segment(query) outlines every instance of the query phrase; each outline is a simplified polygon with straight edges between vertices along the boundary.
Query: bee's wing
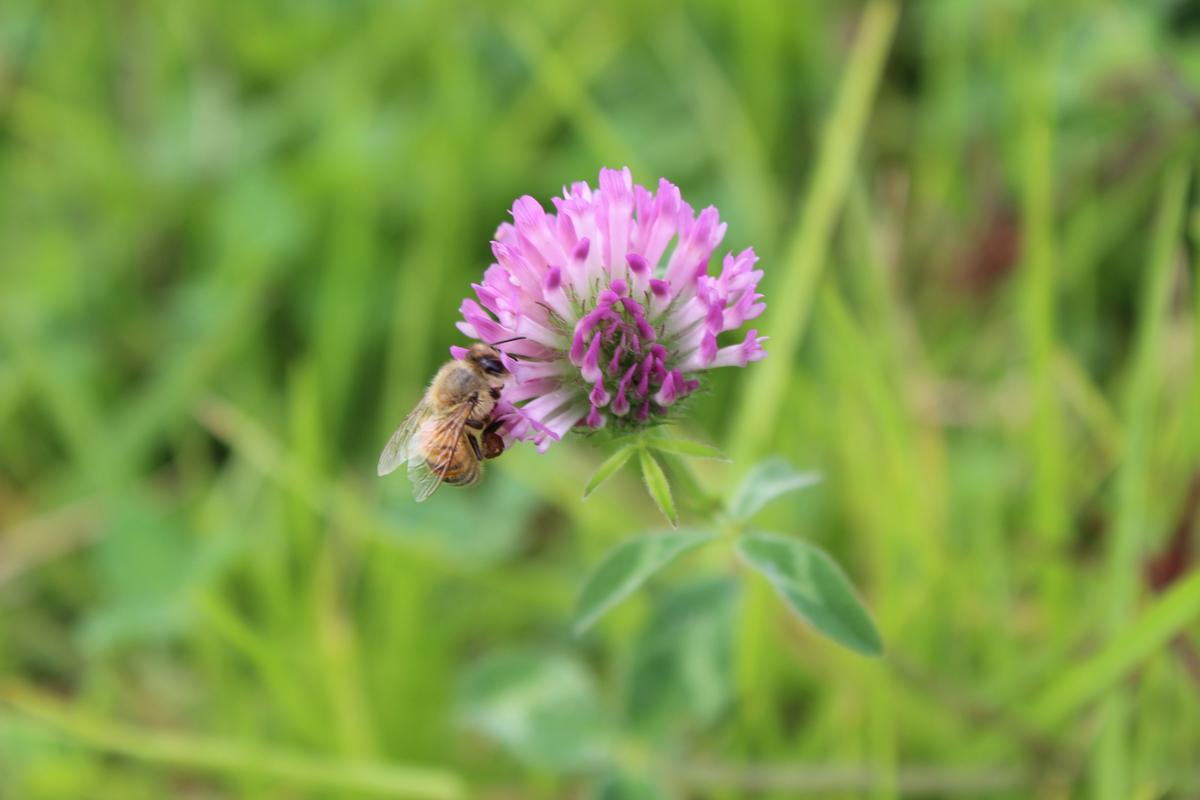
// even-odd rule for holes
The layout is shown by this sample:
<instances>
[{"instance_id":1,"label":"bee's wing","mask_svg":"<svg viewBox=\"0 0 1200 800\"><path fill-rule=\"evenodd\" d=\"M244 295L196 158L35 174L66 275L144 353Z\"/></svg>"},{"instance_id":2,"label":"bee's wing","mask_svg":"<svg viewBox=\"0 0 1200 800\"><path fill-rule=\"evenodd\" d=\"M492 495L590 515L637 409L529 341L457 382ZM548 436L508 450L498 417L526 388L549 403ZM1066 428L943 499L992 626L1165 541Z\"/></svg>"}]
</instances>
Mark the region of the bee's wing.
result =
<instances>
[{"instance_id":1,"label":"bee's wing","mask_svg":"<svg viewBox=\"0 0 1200 800\"><path fill-rule=\"evenodd\" d=\"M404 462L414 457L414 452L418 450L416 438L425 420L431 416L432 409L426 401L422 400L417 406L403 421L394 432L381 453L377 467L377 474L382 477L394 471Z\"/></svg>"},{"instance_id":2,"label":"bee's wing","mask_svg":"<svg viewBox=\"0 0 1200 800\"><path fill-rule=\"evenodd\" d=\"M420 502L426 499L441 485L454 461L454 457L460 446L466 424L474 407L471 402L463 402L444 414L432 419L431 424L419 424L410 447L412 454L408 461L408 471L416 501ZM433 462L425 457L426 453L434 455Z\"/></svg>"}]
</instances>

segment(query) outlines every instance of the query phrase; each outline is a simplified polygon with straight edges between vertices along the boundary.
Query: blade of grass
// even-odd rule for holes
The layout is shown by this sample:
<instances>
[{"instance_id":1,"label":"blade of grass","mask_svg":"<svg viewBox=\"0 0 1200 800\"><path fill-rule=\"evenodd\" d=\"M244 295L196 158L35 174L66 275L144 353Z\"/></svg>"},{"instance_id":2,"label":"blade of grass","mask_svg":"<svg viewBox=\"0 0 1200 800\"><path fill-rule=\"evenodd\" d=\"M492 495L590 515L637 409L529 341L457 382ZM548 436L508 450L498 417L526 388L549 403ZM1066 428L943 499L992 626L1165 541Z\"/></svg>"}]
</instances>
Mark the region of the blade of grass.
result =
<instances>
[{"instance_id":1,"label":"blade of grass","mask_svg":"<svg viewBox=\"0 0 1200 800\"><path fill-rule=\"evenodd\" d=\"M26 378L24 371L3 363L0 367L0 426L6 426L17 402L25 388Z\"/></svg>"},{"instance_id":2,"label":"blade of grass","mask_svg":"<svg viewBox=\"0 0 1200 800\"><path fill-rule=\"evenodd\" d=\"M892 0L875 0L864 11L850 59L814 160L816 165L795 235L787 250L783 266L766 293L771 303L763 328L771 335L771 357L750 371L731 428L729 451L736 462L746 462L764 450L777 422L798 349L809 318L833 228L842 207L870 109L896 25L900 5Z\"/></svg>"},{"instance_id":3,"label":"blade of grass","mask_svg":"<svg viewBox=\"0 0 1200 800\"><path fill-rule=\"evenodd\" d=\"M347 91L339 99L339 106L330 112L325 157L332 165L329 185L331 229L316 299L315 318L324 324L315 325L313 346L328 423L334 431L340 430L351 390L354 386L364 341L369 333L369 315L362 313L364 298L373 297L372 267L379 262L377 240L373 234L378 224L377 200L367 176L373 166L362 153L369 126L367 105L358 92Z\"/></svg>"},{"instance_id":4,"label":"blade of grass","mask_svg":"<svg viewBox=\"0 0 1200 800\"><path fill-rule=\"evenodd\" d=\"M312 701L308 688L280 648L275 648L263 632L251 626L218 595L212 592L200 592L192 600L192 605L202 620L204 629L219 643L223 654L235 654L242 670L247 660L253 669L251 673L258 682L260 689L292 728L312 741L320 741L327 730L322 707L318 708Z\"/></svg>"},{"instance_id":5,"label":"blade of grass","mask_svg":"<svg viewBox=\"0 0 1200 800\"><path fill-rule=\"evenodd\" d=\"M287 262L281 257L266 259L255 258L244 265L245 279L238 283L233 296L227 296L202 334L183 345L169 358L162 360L161 368L127 404L128 410L110 427L111 435L104 447L107 452L105 468L109 475L124 475L135 469L153 448L163 429L181 419L197 394L213 373L238 345L244 342L246 332L254 327L268 299L275 274Z\"/></svg>"},{"instance_id":6,"label":"blade of grass","mask_svg":"<svg viewBox=\"0 0 1200 800\"><path fill-rule=\"evenodd\" d=\"M1086 426L1104 454L1115 460L1123 449L1123 435L1120 422L1109 400L1091 378L1077 357L1067 350L1059 349L1055 359L1055 369L1056 381L1063 398Z\"/></svg>"},{"instance_id":7,"label":"blade of grass","mask_svg":"<svg viewBox=\"0 0 1200 800\"><path fill-rule=\"evenodd\" d=\"M558 39L561 51L570 53L576 81L584 91L610 64L625 45L627 37L635 32L626 29L608 7L597 5L571 10L573 27ZM541 142L560 116L560 111L546 101L546 89L539 82L525 86L521 94L507 106L495 124L494 145L497 151L516 155L524 164L542 152L534 143Z\"/></svg>"},{"instance_id":8,"label":"blade of grass","mask_svg":"<svg viewBox=\"0 0 1200 800\"><path fill-rule=\"evenodd\" d=\"M739 236L749 241L765 241L777 232L782 205L778 199L778 188L770 178L769 161L760 138L760 132L747 115L743 100L733 88L707 42L697 31L688 14L680 6L665 24L656 27L660 47L656 48L678 84L689 90L697 119L714 163L722 171L724 183L734 195L736 205L742 209L743 224Z\"/></svg>"},{"instance_id":9,"label":"blade of grass","mask_svg":"<svg viewBox=\"0 0 1200 800\"><path fill-rule=\"evenodd\" d=\"M1052 545L1060 543L1068 531L1065 486L1065 453L1059 404L1054 380L1056 259L1054 233L1054 206L1053 113L1047 61L1045 57L1031 59L1020 72L1014 85L1023 105L1018 132L1020 196L1019 209L1023 232L1023 257L1020 265L1017 304L1018 328L1027 359L1033 404L1032 422L1027 428L1029 439L1027 445L1032 457L1032 482L1031 515L1033 529L1043 542Z\"/></svg>"},{"instance_id":10,"label":"blade of grass","mask_svg":"<svg viewBox=\"0 0 1200 800\"><path fill-rule=\"evenodd\" d=\"M1065 723L1073 713L1118 687L1122 678L1137 668L1148 658L1163 650L1173 638L1190 629L1200 617L1200 572L1194 572L1184 580L1178 583L1096 653L1084 661L1064 670L1038 695L1030 701L1027 718L1036 728L1048 729ZM1111 725L1112 717L1107 717L1107 724Z\"/></svg>"},{"instance_id":11,"label":"blade of grass","mask_svg":"<svg viewBox=\"0 0 1200 800\"><path fill-rule=\"evenodd\" d=\"M1192 254L1192 276L1193 294L1191 314L1192 328L1192 353L1190 399L1189 408L1200 407L1200 204L1194 204L1188 223ZM1192 423L1190 434L1193 455L1200 450L1200 415L1193 414L1189 417ZM1200 163L1194 172L1194 180L1200 185Z\"/></svg>"},{"instance_id":12,"label":"blade of grass","mask_svg":"<svg viewBox=\"0 0 1200 800\"><path fill-rule=\"evenodd\" d=\"M704 795L740 797L747 793L757 797L767 792L777 792L770 797L886 796L897 795L953 797L1003 795L1026 796L1033 788L1031 777L1021 770L1010 766L967 767L932 764L908 764L898 767L895 776L884 774L877 763L831 765L826 763L732 764L688 761L685 765L669 764L665 766L679 785L692 788ZM737 793L727 795L718 792Z\"/></svg>"},{"instance_id":13,"label":"blade of grass","mask_svg":"<svg viewBox=\"0 0 1200 800\"><path fill-rule=\"evenodd\" d=\"M537 82L541 84L598 160L612 167L628 166L636 174L641 174L634 150L623 137L606 114L592 99L582 81L576 73L570 60L553 48L536 24L525 15L504 15L500 23L503 30L520 55L529 65Z\"/></svg>"},{"instance_id":14,"label":"blade of grass","mask_svg":"<svg viewBox=\"0 0 1200 800\"><path fill-rule=\"evenodd\" d=\"M351 557L342 551L351 550L336 536L330 536L317 564L314 594L317 653L333 717L332 721L341 753L354 758L370 758L378 754L376 726L371 706L364 693L360 653L361 644L353 621L347 608L347 579L342 573L349 571L341 562Z\"/></svg>"},{"instance_id":15,"label":"blade of grass","mask_svg":"<svg viewBox=\"0 0 1200 800\"><path fill-rule=\"evenodd\" d=\"M102 472L98 464L103 452L98 440L104 427L101 422L102 414L98 411L90 375L83 371L69 353L60 352L63 348L49 347L47 343L5 330L0 322L0 347L14 355L14 362L27 382L28 390L53 417L59 436L90 486Z\"/></svg>"},{"instance_id":16,"label":"blade of grass","mask_svg":"<svg viewBox=\"0 0 1200 800\"><path fill-rule=\"evenodd\" d=\"M1150 498L1154 479L1150 473L1156 399L1162 343L1169 302L1174 258L1180 237L1188 174L1187 168L1176 164L1168 173L1161 192L1139 310L1137 337L1123 412L1127 437L1125 456L1116 477L1113 535L1109 544L1106 622L1109 635L1115 638L1128 629L1140 580L1145 546L1149 540ZM1104 705L1102 735L1091 768L1102 797L1115 800L1129 796L1132 767L1129 763L1131 710L1127 688L1116 685Z\"/></svg>"},{"instance_id":17,"label":"blade of grass","mask_svg":"<svg viewBox=\"0 0 1200 800\"><path fill-rule=\"evenodd\" d=\"M89 545L99 536L102 505L98 498L93 497L76 501L0 530L0 590L6 589L7 584L35 571L43 565L72 554Z\"/></svg>"},{"instance_id":18,"label":"blade of grass","mask_svg":"<svg viewBox=\"0 0 1200 800\"><path fill-rule=\"evenodd\" d=\"M342 761L323 758L311 754L264 748L249 742L235 742L196 735L172 733L116 723L98 718L24 687L9 686L0 691L0 703L22 716L41 724L84 746L133 759L188 771L236 776L251 775L313 790L355 791L397 797L453 800L467 796L463 782L451 772L393 763Z\"/></svg>"}]
</instances>

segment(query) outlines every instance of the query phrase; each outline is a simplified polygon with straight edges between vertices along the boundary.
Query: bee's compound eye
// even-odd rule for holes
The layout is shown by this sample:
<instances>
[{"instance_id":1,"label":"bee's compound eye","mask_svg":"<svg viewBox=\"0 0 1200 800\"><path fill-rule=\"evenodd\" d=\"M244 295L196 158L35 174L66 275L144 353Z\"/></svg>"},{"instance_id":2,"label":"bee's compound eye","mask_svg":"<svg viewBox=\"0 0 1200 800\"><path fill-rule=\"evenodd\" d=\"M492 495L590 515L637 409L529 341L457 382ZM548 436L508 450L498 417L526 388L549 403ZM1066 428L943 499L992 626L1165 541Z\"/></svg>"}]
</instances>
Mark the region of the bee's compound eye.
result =
<instances>
[{"instance_id":1,"label":"bee's compound eye","mask_svg":"<svg viewBox=\"0 0 1200 800\"><path fill-rule=\"evenodd\" d=\"M507 373L507 370L499 359L488 356L480 359L480 364L483 370L489 374L494 375L503 375Z\"/></svg>"}]
</instances>

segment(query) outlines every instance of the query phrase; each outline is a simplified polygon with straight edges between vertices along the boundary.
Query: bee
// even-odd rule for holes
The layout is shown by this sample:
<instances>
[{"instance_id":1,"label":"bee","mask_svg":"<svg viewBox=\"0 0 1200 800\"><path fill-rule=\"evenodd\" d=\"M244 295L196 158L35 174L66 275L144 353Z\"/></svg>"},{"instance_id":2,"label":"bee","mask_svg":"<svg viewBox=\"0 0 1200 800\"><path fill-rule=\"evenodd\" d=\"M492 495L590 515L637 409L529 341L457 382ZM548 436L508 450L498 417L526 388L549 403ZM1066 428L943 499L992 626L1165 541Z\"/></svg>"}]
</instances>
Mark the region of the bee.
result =
<instances>
[{"instance_id":1,"label":"bee","mask_svg":"<svg viewBox=\"0 0 1200 800\"><path fill-rule=\"evenodd\" d=\"M420 402L395 431L382 451L378 464L378 476L388 475L406 461L415 499L419 502L425 500L443 483L455 486L467 486L479 480L482 470L482 461L499 456L504 450L504 442L498 431L502 422L492 417L502 389L510 375L494 345L477 342L469 348L463 359L449 361L439 369Z\"/></svg>"}]
</instances>

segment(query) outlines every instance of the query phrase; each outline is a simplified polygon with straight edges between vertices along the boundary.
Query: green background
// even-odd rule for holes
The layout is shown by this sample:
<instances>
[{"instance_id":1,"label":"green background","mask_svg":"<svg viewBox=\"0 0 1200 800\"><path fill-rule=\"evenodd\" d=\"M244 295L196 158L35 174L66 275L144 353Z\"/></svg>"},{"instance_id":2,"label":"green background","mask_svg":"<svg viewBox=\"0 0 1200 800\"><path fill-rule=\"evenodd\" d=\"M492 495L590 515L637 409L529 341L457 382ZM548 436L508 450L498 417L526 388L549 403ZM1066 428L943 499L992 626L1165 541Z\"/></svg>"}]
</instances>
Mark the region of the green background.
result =
<instances>
[{"instance_id":1,"label":"green background","mask_svg":"<svg viewBox=\"0 0 1200 800\"><path fill-rule=\"evenodd\" d=\"M1200 13L1194 3L1005 0L897 2L263 2L6 0L0 10L0 798L649 797L1189 797L1200 792L1200 572L1190 571L1200 500L1200 216L1195 199L1200 132ZM716 203L730 228L720 253L754 245L765 271L767 361L716 375L678 431L722 446L735 462L691 462L702 491L726 495L753 464L773 454L825 475L821 485L770 504L755 524L819 543L837 558L872 610L888 651L866 660L812 633L719 549L691 554L578 640L569 631L577 588L614 543L664 524L630 469L581 502L582 487L608 450L600 440L573 439L540 456L522 445L492 464L484 484L413 505L405 476L374 477L377 452L453 343L458 304L490 260L488 240L519 194L547 200L565 184L627 163L645 186L666 175L695 207ZM671 465L684 522L704 524L701 515L677 462Z\"/></svg>"}]
</instances>

